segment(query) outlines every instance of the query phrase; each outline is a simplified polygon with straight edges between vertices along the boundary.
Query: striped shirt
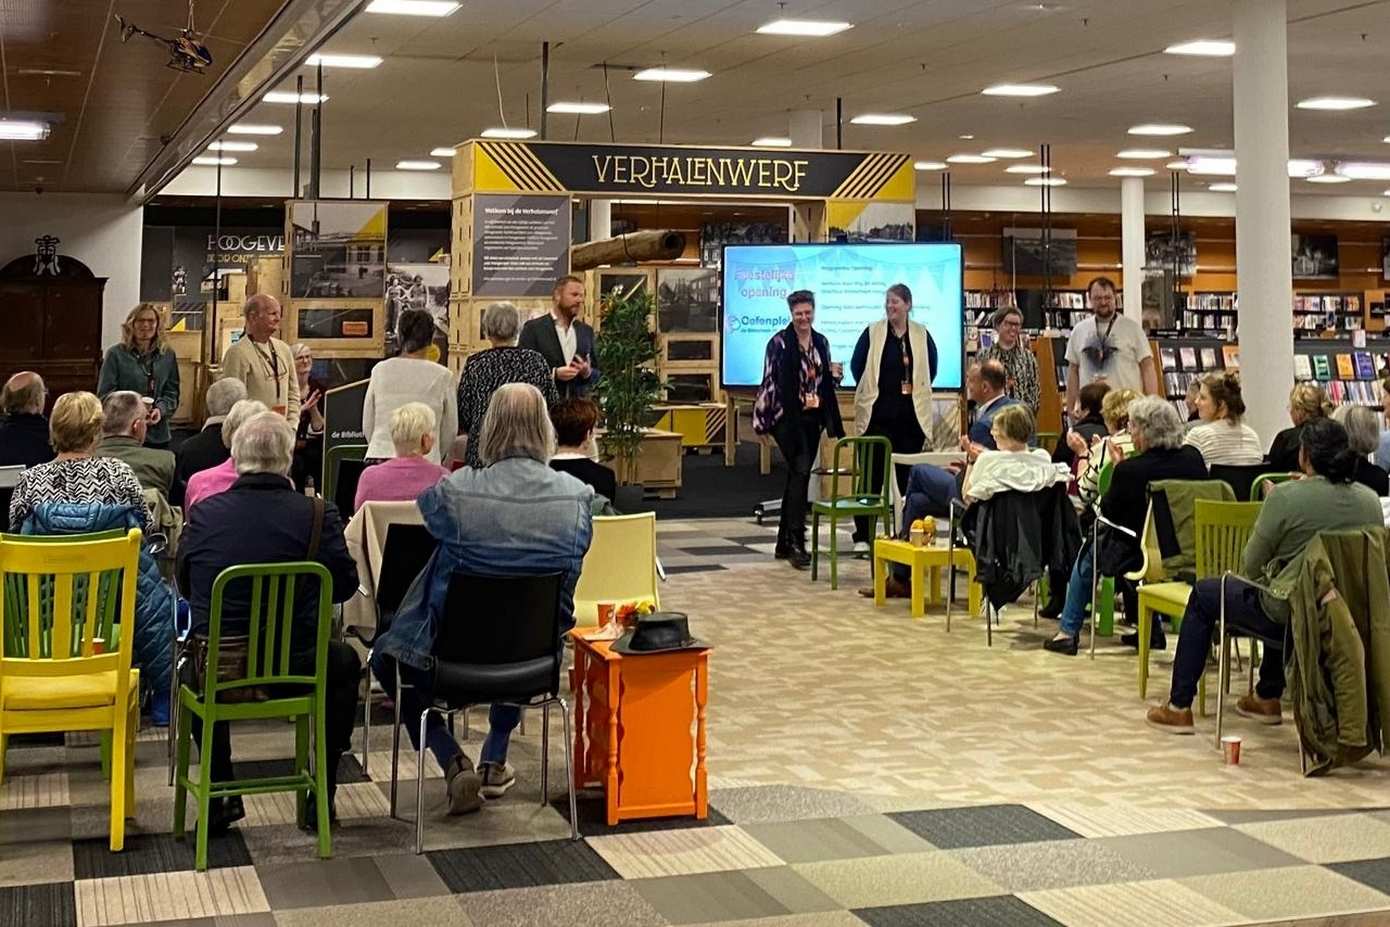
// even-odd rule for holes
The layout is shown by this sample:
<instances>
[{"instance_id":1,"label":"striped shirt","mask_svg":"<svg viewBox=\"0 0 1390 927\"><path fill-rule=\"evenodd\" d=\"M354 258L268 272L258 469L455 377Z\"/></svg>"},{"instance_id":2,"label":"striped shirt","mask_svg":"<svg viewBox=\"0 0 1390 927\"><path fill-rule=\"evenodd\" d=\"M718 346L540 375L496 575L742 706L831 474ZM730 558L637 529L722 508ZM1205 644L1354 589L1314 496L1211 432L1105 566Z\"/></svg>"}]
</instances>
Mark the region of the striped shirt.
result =
<instances>
[{"instance_id":1,"label":"striped shirt","mask_svg":"<svg viewBox=\"0 0 1390 927\"><path fill-rule=\"evenodd\" d=\"M1201 453L1208 467L1215 465L1252 465L1262 463L1264 459L1263 446L1256 432L1248 425L1223 419L1201 424L1188 431L1183 443L1197 448Z\"/></svg>"}]
</instances>

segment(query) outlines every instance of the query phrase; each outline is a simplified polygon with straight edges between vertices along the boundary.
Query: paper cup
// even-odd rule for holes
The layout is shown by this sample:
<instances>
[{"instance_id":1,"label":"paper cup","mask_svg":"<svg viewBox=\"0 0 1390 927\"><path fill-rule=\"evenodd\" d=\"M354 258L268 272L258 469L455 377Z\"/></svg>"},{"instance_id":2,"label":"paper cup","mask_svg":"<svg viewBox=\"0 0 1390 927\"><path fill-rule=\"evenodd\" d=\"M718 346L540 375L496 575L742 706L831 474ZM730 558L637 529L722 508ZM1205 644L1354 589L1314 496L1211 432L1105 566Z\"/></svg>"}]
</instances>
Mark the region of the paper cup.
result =
<instances>
[{"instance_id":1,"label":"paper cup","mask_svg":"<svg viewBox=\"0 0 1390 927\"><path fill-rule=\"evenodd\" d=\"M1240 736L1234 735L1223 736L1221 741L1224 757L1225 764L1229 766L1240 765L1242 739Z\"/></svg>"}]
</instances>

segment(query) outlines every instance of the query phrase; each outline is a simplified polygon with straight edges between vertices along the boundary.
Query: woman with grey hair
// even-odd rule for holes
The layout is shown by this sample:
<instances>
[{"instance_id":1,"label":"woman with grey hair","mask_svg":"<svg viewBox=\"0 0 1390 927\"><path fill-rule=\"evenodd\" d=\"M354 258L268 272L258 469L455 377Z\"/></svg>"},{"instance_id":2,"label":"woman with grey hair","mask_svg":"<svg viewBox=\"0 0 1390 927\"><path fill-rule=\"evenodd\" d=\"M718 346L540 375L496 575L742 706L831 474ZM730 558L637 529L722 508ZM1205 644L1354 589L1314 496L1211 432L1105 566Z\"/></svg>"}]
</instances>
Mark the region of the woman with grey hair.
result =
<instances>
[{"instance_id":1,"label":"woman with grey hair","mask_svg":"<svg viewBox=\"0 0 1390 927\"><path fill-rule=\"evenodd\" d=\"M1331 417L1347 430L1349 449L1357 455L1352 481L1366 486L1382 497L1390 496L1390 473L1370 461L1370 456L1378 450L1381 434L1380 415L1369 407L1344 403L1336 408Z\"/></svg>"},{"instance_id":2,"label":"woman with grey hair","mask_svg":"<svg viewBox=\"0 0 1390 927\"><path fill-rule=\"evenodd\" d=\"M223 462L214 467L197 472L189 479L184 496L184 510L186 516L199 501L227 490L235 483L238 475L235 462L231 452L235 435L242 425L255 416L268 410L264 403L257 400L243 399L234 404L222 422L221 438L230 455Z\"/></svg>"},{"instance_id":3,"label":"woman with grey hair","mask_svg":"<svg viewBox=\"0 0 1390 927\"><path fill-rule=\"evenodd\" d=\"M1111 456L1115 463L1108 491L1100 499L1100 512L1107 520L1130 530L1137 539L1142 532L1148 504L1147 489L1151 482L1168 479L1199 480L1209 477L1200 451L1184 442L1184 425L1175 408L1162 397L1145 396L1131 402L1128 408L1129 430L1136 452L1134 456L1125 458L1117 445L1112 445ZM1046 650L1070 655L1077 654L1080 631L1091 602L1093 560L1090 539L1083 544L1071 573L1057 636L1043 644ZM1166 646L1160 622L1154 622L1150 645L1161 650Z\"/></svg>"},{"instance_id":4,"label":"woman with grey hair","mask_svg":"<svg viewBox=\"0 0 1390 927\"><path fill-rule=\"evenodd\" d=\"M506 383L525 383L535 386L543 395L548 407L558 402L558 395L549 363L540 352L516 346L519 330L519 310L508 301L490 304L483 313L482 332L492 347L474 353L468 359L458 386L458 415L459 433L468 435L465 462L470 468L483 466L479 452L479 431L493 394Z\"/></svg>"}]
</instances>

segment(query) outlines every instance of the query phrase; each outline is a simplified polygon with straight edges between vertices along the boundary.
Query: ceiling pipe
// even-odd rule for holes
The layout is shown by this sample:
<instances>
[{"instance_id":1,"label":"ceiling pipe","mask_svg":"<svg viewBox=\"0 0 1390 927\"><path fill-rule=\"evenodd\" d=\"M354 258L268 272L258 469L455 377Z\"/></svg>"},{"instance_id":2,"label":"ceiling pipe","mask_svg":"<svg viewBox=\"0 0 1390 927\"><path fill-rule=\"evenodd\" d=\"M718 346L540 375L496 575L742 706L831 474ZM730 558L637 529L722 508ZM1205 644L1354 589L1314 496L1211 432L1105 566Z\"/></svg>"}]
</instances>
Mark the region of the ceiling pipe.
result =
<instances>
[{"instance_id":1,"label":"ceiling pipe","mask_svg":"<svg viewBox=\"0 0 1390 927\"><path fill-rule=\"evenodd\" d=\"M549 42L545 41L542 45L540 113L539 134L542 141L548 139L548 123L549 59L550 55Z\"/></svg>"}]
</instances>

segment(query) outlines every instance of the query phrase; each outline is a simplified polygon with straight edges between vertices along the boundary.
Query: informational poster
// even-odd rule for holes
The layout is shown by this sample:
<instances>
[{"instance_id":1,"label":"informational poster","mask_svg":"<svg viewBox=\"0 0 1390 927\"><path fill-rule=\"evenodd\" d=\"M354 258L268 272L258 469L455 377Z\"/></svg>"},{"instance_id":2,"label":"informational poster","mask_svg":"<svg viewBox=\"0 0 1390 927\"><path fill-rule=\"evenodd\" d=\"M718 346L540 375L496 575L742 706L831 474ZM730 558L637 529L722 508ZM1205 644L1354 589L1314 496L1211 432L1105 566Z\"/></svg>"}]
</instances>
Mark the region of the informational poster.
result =
<instances>
[{"instance_id":1,"label":"informational poster","mask_svg":"<svg viewBox=\"0 0 1390 927\"><path fill-rule=\"evenodd\" d=\"M476 196L473 247L473 295L478 296L500 296L523 297L550 295L557 278L568 273L570 241L570 199L566 196L480 194Z\"/></svg>"}]
</instances>

